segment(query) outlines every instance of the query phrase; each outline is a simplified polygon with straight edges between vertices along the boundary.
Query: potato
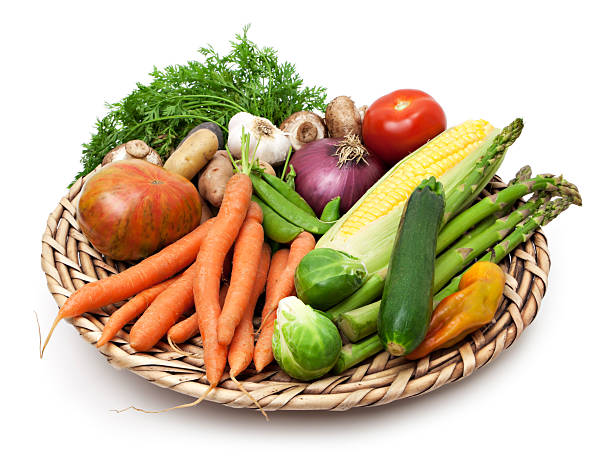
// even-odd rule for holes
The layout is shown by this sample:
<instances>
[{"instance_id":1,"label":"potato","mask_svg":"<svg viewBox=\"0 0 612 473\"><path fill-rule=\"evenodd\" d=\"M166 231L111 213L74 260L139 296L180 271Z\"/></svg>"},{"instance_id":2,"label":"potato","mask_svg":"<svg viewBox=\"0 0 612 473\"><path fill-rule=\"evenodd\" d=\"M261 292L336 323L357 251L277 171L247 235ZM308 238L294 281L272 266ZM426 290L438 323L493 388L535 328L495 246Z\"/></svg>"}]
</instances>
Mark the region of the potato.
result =
<instances>
[{"instance_id":1,"label":"potato","mask_svg":"<svg viewBox=\"0 0 612 473\"><path fill-rule=\"evenodd\" d=\"M200 198L202 209L200 224L204 223L207 220L213 217L214 215L209 205L200 194Z\"/></svg>"},{"instance_id":2,"label":"potato","mask_svg":"<svg viewBox=\"0 0 612 473\"><path fill-rule=\"evenodd\" d=\"M270 174L271 175L276 176L276 174L273 167L268 163L264 161L258 161L259 165L264 168L264 173Z\"/></svg>"},{"instance_id":3,"label":"potato","mask_svg":"<svg viewBox=\"0 0 612 473\"><path fill-rule=\"evenodd\" d=\"M233 167L226 151L221 150L216 152L201 174L198 180L198 189L202 197L215 207L219 207L222 201L226 185L233 174Z\"/></svg>"},{"instance_id":4,"label":"potato","mask_svg":"<svg viewBox=\"0 0 612 473\"><path fill-rule=\"evenodd\" d=\"M164 166L165 169L180 175L190 180L205 166L218 149L218 141L216 135L211 131L207 129L200 129L187 138L172 154L167 160Z\"/></svg>"}]
</instances>

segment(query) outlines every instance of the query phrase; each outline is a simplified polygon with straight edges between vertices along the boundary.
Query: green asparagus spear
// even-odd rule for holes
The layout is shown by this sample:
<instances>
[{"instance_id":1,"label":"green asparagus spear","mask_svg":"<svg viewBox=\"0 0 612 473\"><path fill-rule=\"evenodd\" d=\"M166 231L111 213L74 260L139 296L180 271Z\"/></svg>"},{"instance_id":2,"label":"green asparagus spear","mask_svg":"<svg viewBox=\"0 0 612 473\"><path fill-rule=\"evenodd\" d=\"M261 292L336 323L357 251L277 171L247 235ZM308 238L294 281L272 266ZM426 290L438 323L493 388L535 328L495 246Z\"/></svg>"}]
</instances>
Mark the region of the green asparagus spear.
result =
<instances>
[{"instance_id":1,"label":"green asparagus spear","mask_svg":"<svg viewBox=\"0 0 612 473\"><path fill-rule=\"evenodd\" d=\"M574 202L568 198L563 198L551 201L540 211L535 214L528 217L516 227L514 231L503 240L495 245L492 249L481 257L478 261L487 261L498 263L511 253L515 248L529 239L538 228L545 225L554 219ZM459 275L455 276L447 285L434 296L434 307L443 299L449 295L457 292L460 280L465 271L462 271Z\"/></svg>"},{"instance_id":2,"label":"green asparagus spear","mask_svg":"<svg viewBox=\"0 0 612 473\"><path fill-rule=\"evenodd\" d=\"M343 334L352 342L356 342L377 331L377 322L381 301L379 300L359 308L341 314L338 320L338 327Z\"/></svg>"},{"instance_id":3,"label":"green asparagus spear","mask_svg":"<svg viewBox=\"0 0 612 473\"><path fill-rule=\"evenodd\" d=\"M515 226L537 210L549 198L546 193L535 196L505 217L497 220L492 226L470 239L468 245L464 247L456 245L440 255L436 260L434 284L434 292L439 291L456 273L464 268L480 254L496 242L502 240L514 230Z\"/></svg>"},{"instance_id":4,"label":"green asparagus spear","mask_svg":"<svg viewBox=\"0 0 612 473\"><path fill-rule=\"evenodd\" d=\"M464 180L462 184L452 189L446 196L446 204L443 225L474 200L491 179L501 164L507 148L513 144L519 136L523 128L523 119L517 118L497 135L492 143L485 153L480 159L472 171Z\"/></svg>"},{"instance_id":5,"label":"green asparagus spear","mask_svg":"<svg viewBox=\"0 0 612 473\"><path fill-rule=\"evenodd\" d=\"M383 346L377 334L371 336L358 343L344 345L341 350L339 358L332 370L333 374L339 374L375 354L383 350Z\"/></svg>"},{"instance_id":6,"label":"green asparagus spear","mask_svg":"<svg viewBox=\"0 0 612 473\"><path fill-rule=\"evenodd\" d=\"M545 191L553 195L567 195L579 200L579 195L575 187L560 176L538 175L531 179L521 180L495 194L484 198L454 218L445 225L438 237L436 253L439 254L444 250L466 230L490 215L512 206L522 196L538 191ZM524 176L529 168L526 167L520 170L518 176Z\"/></svg>"},{"instance_id":7,"label":"green asparagus spear","mask_svg":"<svg viewBox=\"0 0 612 473\"><path fill-rule=\"evenodd\" d=\"M365 283L355 292L350 296L335 306L325 312L335 323L338 323L340 314L359 308L375 300L381 296L384 286L386 271L383 274L375 273L369 276Z\"/></svg>"}]
</instances>

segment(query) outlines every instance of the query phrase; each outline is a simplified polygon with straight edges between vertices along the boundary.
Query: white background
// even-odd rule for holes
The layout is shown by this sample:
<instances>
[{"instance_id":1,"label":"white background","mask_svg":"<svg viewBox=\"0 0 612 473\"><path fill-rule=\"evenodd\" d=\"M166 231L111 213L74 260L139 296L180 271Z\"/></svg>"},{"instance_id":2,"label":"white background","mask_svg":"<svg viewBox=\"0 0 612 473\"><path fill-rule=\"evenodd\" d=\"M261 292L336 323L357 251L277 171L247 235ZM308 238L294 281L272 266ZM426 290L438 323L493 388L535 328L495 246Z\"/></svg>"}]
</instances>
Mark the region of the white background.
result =
<instances>
[{"instance_id":1,"label":"white background","mask_svg":"<svg viewBox=\"0 0 612 473\"><path fill-rule=\"evenodd\" d=\"M609 471L610 404L608 348L612 331L610 306L609 207L611 170L610 15L605 2L390 2L379 0L372 2L112 2L100 2L15 2L2 8L0 35L1 66L2 210L3 292L2 395L2 465L51 471L210 471L214 468L247 471L311 471L396 469L400 471L532 471L536 468L561 471ZM154 410L187 402L189 398L157 387L128 372L115 371L94 348L83 342L68 324L60 324L42 362L39 358L35 310L46 333L57 310L40 269L40 240L48 213L55 207L79 166L80 144L88 140L95 117L104 115L104 103L124 97L152 68L199 58L197 48L210 43L224 53L232 36L250 21L252 41L278 48L281 58L295 62L306 83L327 86L330 98L346 93L364 105L397 88L420 88L432 94L445 109L450 126L469 118L484 118L501 127L519 115L526 121L524 133L508 154L499 174L508 180L520 166L530 163L535 172L562 173L581 188L585 207L572 208L546 228L552 260L549 289L536 320L510 349L470 378L427 395L382 407L339 413L273 413L269 424L258 413L205 403L196 408L157 415L111 411L131 404Z\"/></svg>"}]
</instances>

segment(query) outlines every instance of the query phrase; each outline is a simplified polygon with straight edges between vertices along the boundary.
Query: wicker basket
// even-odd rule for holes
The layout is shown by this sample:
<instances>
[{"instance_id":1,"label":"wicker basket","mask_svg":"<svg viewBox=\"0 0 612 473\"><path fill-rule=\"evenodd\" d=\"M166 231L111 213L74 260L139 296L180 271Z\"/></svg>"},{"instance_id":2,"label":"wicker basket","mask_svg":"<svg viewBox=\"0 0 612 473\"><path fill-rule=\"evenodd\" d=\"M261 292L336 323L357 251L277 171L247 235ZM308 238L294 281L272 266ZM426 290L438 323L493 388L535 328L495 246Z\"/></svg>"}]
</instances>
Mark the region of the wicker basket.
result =
<instances>
[{"instance_id":1,"label":"wicker basket","mask_svg":"<svg viewBox=\"0 0 612 473\"><path fill-rule=\"evenodd\" d=\"M393 357L383 352L338 376L330 376L311 383L299 382L289 377L274 364L261 374L249 369L239 377L244 387L267 410L347 410L354 407L382 405L400 399L424 394L470 375L476 370L494 359L514 342L534 319L546 290L550 261L545 236L538 231L525 244L515 250L502 264L507 277L504 298L493 322L451 348L436 352L417 361ZM125 269L126 265L104 257L91 246L76 223L76 201L86 178L77 181L49 217L42 241L42 266L49 290L60 307L71 293L88 282L103 278ZM100 350L114 367L127 369L159 386L198 398L207 390L208 386L203 366L201 340L197 337L182 345L182 349L195 356L185 356L174 351L163 341L148 353L137 353L128 345L128 333L122 330L115 339ZM108 317L117 307L112 306L68 320L89 344L96 344ZM208 394L207 400L233 407L255 407L252 401L226 375L217 388ZM496 177L487 190L495 190L506 186Z\"/></svg>"}]
</instances>

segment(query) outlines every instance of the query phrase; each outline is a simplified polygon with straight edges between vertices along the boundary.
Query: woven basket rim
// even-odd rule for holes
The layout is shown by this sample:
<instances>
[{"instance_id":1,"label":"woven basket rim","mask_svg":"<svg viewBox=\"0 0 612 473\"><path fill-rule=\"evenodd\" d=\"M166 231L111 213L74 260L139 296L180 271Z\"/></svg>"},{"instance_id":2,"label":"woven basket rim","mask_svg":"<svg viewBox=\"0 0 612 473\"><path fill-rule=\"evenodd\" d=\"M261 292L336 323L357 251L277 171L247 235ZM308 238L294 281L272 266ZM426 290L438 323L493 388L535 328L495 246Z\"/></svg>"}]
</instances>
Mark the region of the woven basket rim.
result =
<instances>
[{"instance_id":1,"label":"woven basket rim","mask_svg":"<svg viewBox=\"0 0 612 473\"><path fill-rule=\"evenodd\" d=\"M274 364L260 374L249 368L240 379L242 385L265 410L347 410L355 407L383 405L401 399L424 394L466 377L496 358L516 340L535 317L547 288L550 259L546 239L542 231L536 231L525 243L515 249L501 265L507 275L503 300L493 322L452 347L415 361L390 356L387 352L382 352L341 374L306 383L291 379ZM42 240L41 266L47 280L47 287L60 308L72 292L88 282L106 277L128 267L125 263L115 262L101 255L80 231L76 218L76 203L80 190L92 173L76 181L49 216ZM208 389L201 353L201 338L197 337L179 346L193 356L178 353L163 341L147 353L136 353L128 344L127 332L122 331L114 339L99 350L114 367L127 369L157 385L197 398L203 395ZM87 342L95 346L108 316L117 307L111 306L68 320ZM226 374L219 385L206 396L207 400L238 408L256 408L252 401ZM506 186L496 175L490 186L498 189Z\"/></svg>"}]
</instances>

